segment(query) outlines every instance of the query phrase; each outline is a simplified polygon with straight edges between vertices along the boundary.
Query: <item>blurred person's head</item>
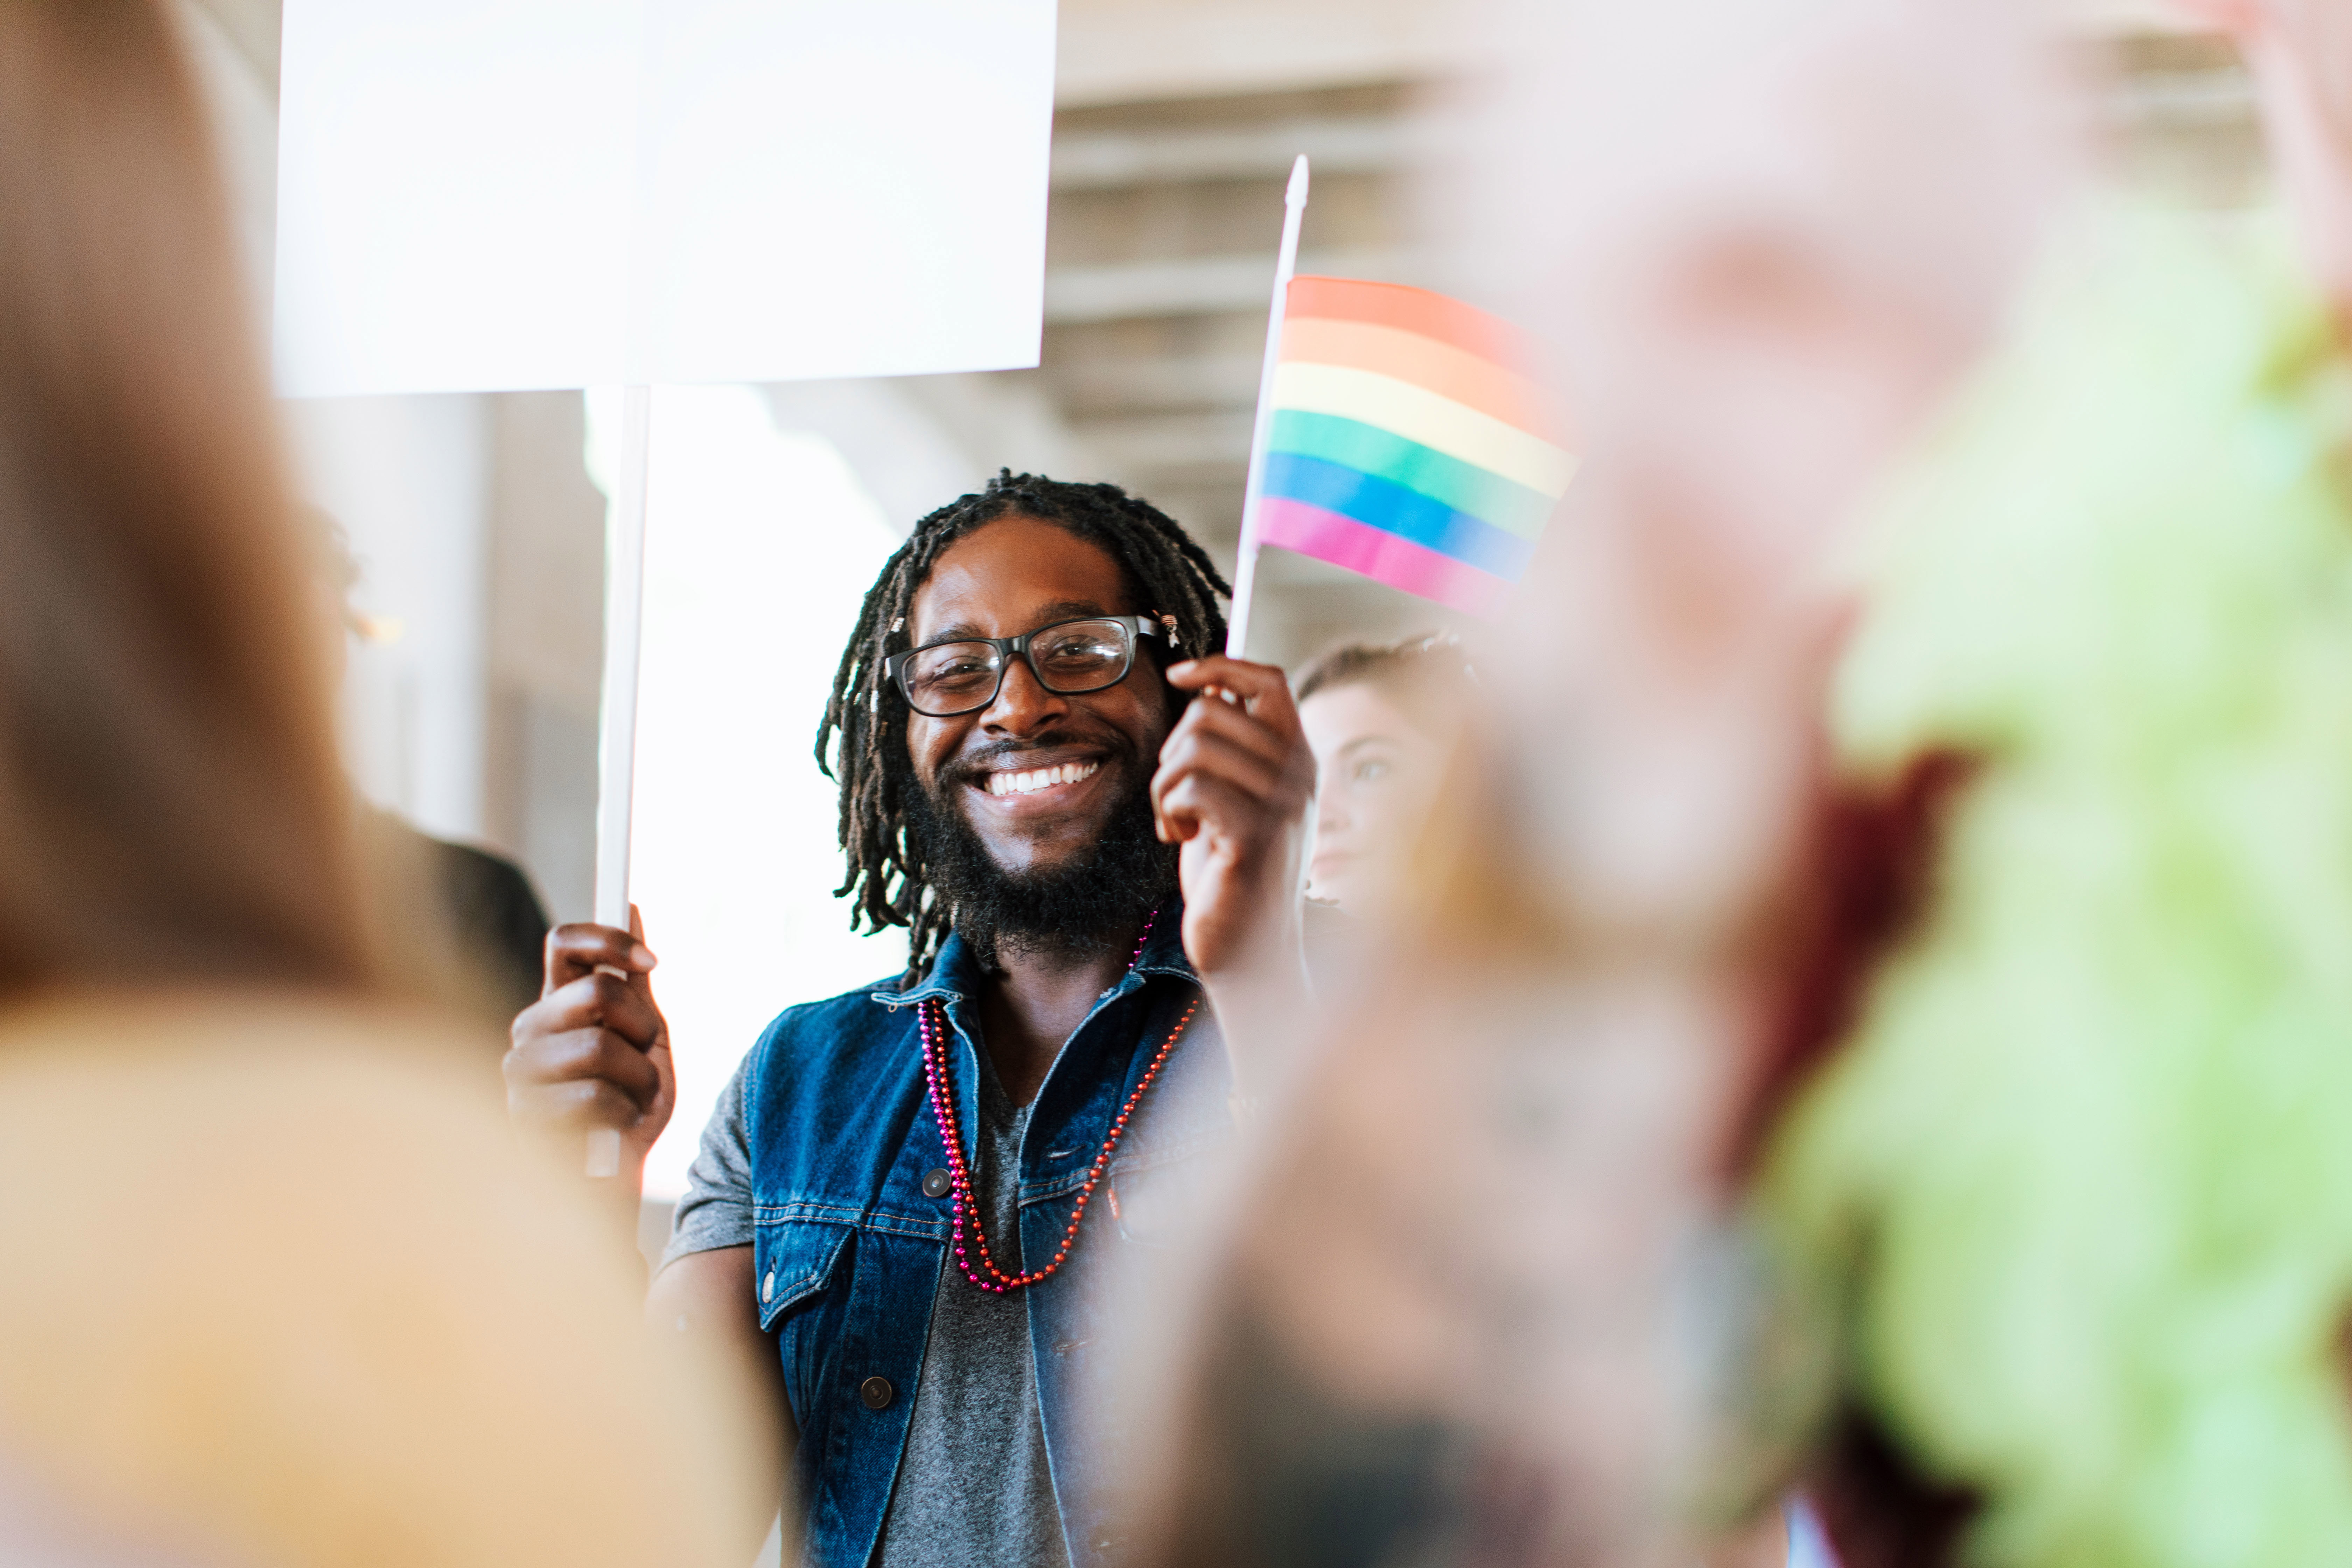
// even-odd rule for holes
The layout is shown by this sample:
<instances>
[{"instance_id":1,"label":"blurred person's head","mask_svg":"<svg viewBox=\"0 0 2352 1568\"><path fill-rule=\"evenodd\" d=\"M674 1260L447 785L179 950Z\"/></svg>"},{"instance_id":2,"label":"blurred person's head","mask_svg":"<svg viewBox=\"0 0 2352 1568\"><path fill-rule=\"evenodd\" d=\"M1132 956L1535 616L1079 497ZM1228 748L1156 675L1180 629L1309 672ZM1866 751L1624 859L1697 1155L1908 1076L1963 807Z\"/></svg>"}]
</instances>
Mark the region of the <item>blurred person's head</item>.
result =
<instances>
[{"instance_id":1,"label":"blurred person's head","mask_svg":"<svg viewBox=\"0 0 2352 1568\"><path fill-rule=\"evenodd\" d=\"M307 552L294 516L202 108L165 11L152 0L0 0L0 993L57 984L349 983L367 972Z\"/></svg>"},{"instance_id":2,"label":"blurred person's head","mask_svg":"<svg viewBox=\"0 0 2352 1568\"><path fill-rule=\"evenodd\" d=\"M1318 768L1318 815L1308 895L1357 914L1377 913L1400 887L1414 838L1438 790L1451 742L1463 721L1471 686L1470 671L1457 642L1432 635L1387 645L1350 644L1327 652L1302 671L1296 684L1300 717Z\"/></svg>"},{"instance_id":3,"label":"blurred person's head","mask_svg":"<svg viewBox=\"0 0 2352 1568\"><path fill-rule=\"evenodd\" d=\"M1000 944L1071 949L1111 940L1176 893L1176 847L1158 840L1149 790L1161 744L1190 698L1165 684L1166 665L1222 649L1225 630L1214 596L1229 591L1204 552L1171 517L1114 486L1062 482L1008 471L921 521L871 588L842 662L816 743L819 761L841 779L841 832L855 925L910 928L910 973L925 969L950 930L961 932L992 963ZM917 711L891 657L968 638L1020 637L1052 626L1070 628L1072 654L1125 651L1127 662L1108 684L1085 690L1049 692L1022 659L1007 661L991 687L996 652L966 644L971 658L950 668L981 677L976 708L945 714ZM1145 631L1106 626L1104 617L1141 617ZM1033 644L1031 658L1046 667L1047 648Z\"/></svg>"},{"instance_id":4,"label":"blurred person's head","mask_svg":"<svg viewBox=\"0 0 2352 1568\"><path fill-rule=\"evenodd\" d=\"M1580 724L1517 727L1520 799L1551 803L1545 829L1507 835L1549 872L1535 882L1611 905L1611 921L1709 921L1727 931L1753 917L1756 896L1785 866L1812 763L1801 710L1814 701L1851 605L1854 532L1871 492L1994 336L2076 163L2064 78L2031 0L1501 0L1510 68L1490 103L1481 165L1465 170L1465 226L1510 313L1551 343L1584 445L1577 481L1497 630L1494 703L1508 712L1576 711ZM1701 763L1694 748L1743 749L1739 763Z\"/></svg>"}]
</instances>

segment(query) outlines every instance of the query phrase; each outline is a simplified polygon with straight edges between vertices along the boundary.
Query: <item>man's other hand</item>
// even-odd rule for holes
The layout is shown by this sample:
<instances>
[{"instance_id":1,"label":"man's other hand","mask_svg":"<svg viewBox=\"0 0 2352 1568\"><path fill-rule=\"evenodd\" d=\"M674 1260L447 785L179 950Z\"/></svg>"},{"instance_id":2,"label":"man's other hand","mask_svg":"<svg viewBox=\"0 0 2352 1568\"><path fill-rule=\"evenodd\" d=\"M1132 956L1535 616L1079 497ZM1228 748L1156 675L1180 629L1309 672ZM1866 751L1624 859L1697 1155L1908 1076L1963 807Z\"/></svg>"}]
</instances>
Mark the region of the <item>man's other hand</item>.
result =
<instances>
[{"instance_id":1,"label":"man's other hand","mask_svg":"<svg viewBox=\"0 0 2352 1568\"><path fill-rule=\"evenodd\" d=\"M519 1126L579 1158L580 1140L592 1129L610 1127L623 1135L625 1178L640 1173L646 1152L667 1126L675 1105L676 1081L666 1021L652 996L649 975L657 961L642 941L643 926L633 911L634 931L584 923L559 926L547 940L542 998L517 1016L504 1066L509 1113Z\"/></svg>"}]
</instances>

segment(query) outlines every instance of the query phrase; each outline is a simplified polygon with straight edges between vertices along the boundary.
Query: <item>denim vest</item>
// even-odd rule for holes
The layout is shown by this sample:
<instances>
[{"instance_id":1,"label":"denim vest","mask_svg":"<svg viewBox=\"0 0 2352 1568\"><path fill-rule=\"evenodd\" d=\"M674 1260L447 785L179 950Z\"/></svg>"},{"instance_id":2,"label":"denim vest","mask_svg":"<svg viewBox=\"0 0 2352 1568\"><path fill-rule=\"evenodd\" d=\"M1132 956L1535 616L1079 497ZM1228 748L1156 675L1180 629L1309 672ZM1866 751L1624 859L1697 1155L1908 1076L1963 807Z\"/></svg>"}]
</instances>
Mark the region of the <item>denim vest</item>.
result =
<instances>
[{"instance_id":1,"label":"denim vest","mask_svg":"<svg viewBox=\"0 0 2352 1568\"><path fill-rule=\"evenodd\" d=\"M924 1176L948 1163L922 1072L917 1005L937 998L947 1010L953 1093L969 1161L978 1098L981 972L967 945L951 936L923 983L901 994L889 982L784 1012L764 1033L748 1062L744 1089L756 1228L754 1277L762 1326L774 1339L800 1436L793 1468L805 1522L804 1560L822 1568L863 1568L874 1553L902 1457L950 1233L951 1199L925 1194ZM1114 1326L1106 1299L1118 1270L1139 1261L1194 1161L1230 1139L1229 1074L1221 1037L1204 1004L1123 1135L1103 1186L1098 1185L1066 1265L1025 1295L1049 1466L1073 1568L1108 1568L1120 1556L1120 1531L1110 1493L1121 1436L1097 1396ZM1055 1061L1036 1098L1020 1155L1021 1258L1034 1267L1059 1247L1076 1195L1121 1107L1200 986L1181 948L1181 909L1169 908L1132 970L1100 997Z\"/></svg>"}]
</instances>

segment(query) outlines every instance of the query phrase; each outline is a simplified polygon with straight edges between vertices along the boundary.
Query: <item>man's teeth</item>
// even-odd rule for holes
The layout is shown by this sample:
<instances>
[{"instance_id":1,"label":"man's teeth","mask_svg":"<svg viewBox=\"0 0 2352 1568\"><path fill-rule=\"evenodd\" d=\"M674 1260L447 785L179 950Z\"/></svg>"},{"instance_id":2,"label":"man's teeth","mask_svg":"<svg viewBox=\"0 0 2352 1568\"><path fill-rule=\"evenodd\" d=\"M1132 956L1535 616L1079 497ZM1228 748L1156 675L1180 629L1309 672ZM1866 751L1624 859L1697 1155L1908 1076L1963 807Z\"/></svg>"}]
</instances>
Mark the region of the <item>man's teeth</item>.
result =
<instances>
[{"instance_id":1,"label":"man's teeth","mask_svg":"<svg viewBox=\"0 0 2352 1568\"><path fill-rule=\"evenodd\" d=\"M1093 775L1100 766L1099 762L1088 762L1022 772L994 772L988 776L988 792L994 795L1027 794L1063 784L1078 782Z\"/></svg>"}]
</instances>

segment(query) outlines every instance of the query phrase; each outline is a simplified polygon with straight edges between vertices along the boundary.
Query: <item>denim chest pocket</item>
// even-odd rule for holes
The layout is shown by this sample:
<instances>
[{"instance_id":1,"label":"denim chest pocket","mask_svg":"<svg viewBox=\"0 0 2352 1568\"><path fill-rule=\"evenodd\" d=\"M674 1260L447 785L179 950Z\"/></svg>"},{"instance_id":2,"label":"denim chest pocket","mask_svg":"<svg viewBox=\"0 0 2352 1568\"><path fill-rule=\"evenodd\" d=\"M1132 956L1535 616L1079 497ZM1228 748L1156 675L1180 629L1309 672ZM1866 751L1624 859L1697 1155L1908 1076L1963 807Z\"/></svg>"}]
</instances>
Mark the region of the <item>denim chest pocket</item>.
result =
<instances>
[{"instance_id":1,"label":"denim chest pocket","mask_svg":"<svg viewBox=\"0 0 2352 1568\"><path fill-rule=\"evenodd\" d=\"M762 1223L756 1226L754 1247L755 1279L761 1329L772 1332L783 1314L819 1297L829 1288L854 1228L850 1226L803 1221Z\"/></svg>"}]
</instances>

